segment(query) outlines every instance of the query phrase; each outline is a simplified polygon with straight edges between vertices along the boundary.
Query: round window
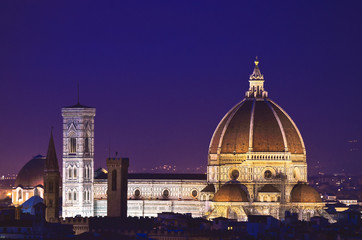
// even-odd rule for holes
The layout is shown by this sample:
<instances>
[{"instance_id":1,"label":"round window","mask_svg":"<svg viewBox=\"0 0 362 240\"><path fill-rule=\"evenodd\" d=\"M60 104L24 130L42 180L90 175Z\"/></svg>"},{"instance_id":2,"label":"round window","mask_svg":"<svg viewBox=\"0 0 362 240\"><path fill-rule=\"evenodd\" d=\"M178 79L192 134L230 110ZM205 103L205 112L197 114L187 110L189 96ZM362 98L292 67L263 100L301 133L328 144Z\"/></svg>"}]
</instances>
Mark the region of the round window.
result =
<instances>
[{"instance_id":1,"label":"round window","mask_svg":"<svg viewBox=\"0 0 362 240\"><path fill-rule=\"evenodd\" d=\"M194 198L197 197L198 193L197 190L193 190L192 193L191 193Z\"/></svg>"},{"instance_id":2,"label":"round window","mask_svg":"<svg viewBox=\"0 0 362 240\"><path fill-rule=\"evenodd\" d=\"M272 177L272 172L270 170L266 170L264 173L264 178L267 179L271 179Z\"/></svg>"},{"instance_id":3,"label":"round window","mask_svg":"<svg viewBox=\"0 0 362 240\"><path fill-rule=\"evenodd\" d=\"M140 195L141 194L139 189L136 189L134 193L135 198L136 197L139 197Z\"/></svg>"},{"instance_id":4,"label":"round window","mask_svg":"<svg viewBox=\"0 0 362 240\"><path fill-rule=\"evenodd\" d=\"M168 196L169 198L169 190L166 189L162 191L164 192L162 193L163 197L167 198Z\"/></svg>"},{"instance_id":5,"label":"round window","mask_svg":"<svg viewBox=\"0 0 362 240\"><path fill-rule=\"evenodd\" d=\"M232 171L230 175L232 176L230 176L232 180L237 180L239 176L239 171L235 169L233 170Z\"/></svg>"}]
</instances>

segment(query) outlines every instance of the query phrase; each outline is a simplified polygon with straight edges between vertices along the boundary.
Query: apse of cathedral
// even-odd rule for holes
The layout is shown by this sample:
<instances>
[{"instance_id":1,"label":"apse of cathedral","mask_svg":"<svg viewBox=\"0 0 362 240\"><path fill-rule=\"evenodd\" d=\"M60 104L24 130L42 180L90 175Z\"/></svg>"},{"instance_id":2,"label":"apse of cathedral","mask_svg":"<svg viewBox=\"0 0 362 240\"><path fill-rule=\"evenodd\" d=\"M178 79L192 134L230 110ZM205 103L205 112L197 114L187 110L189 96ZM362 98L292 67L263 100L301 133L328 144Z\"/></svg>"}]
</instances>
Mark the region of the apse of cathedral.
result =
<instances>
[{"instance_id":1,"label":"apse of cathedral","mask_svg":"<svg viewBox=\"0 0 362 240\"><path fill-rule=\"evenodd\" d=\"M223 217L240 221L247 221L249 215L271 215L278 219L283 219L286 211L298 214L300 220L308 220L314 216L323 216L329 218L323 209L324 205L318 192L307 184L307 172L306 151L302 136L294 122L284 110L268 97L268 93L264 87L264 78L259 68L259 62L256 58L254 70L249 78L249 89L242 100L229 110L215 129L209 144L207 174L128 174L128 159L116 158L106 159L109 172L105 169L94 170L94 128L95 108L78 104L62 109L63 122L62 207L61 217L76 217L107 216L107 212L117 212L121 215L155 217L160 212L191 213L193 217L203 217L209 219ZM13 193L13 204L19 205L36 195L43 198L43 173L46 161L44 157L38 156L27 163L19 173Z\"/></svg>"}]
</instances>

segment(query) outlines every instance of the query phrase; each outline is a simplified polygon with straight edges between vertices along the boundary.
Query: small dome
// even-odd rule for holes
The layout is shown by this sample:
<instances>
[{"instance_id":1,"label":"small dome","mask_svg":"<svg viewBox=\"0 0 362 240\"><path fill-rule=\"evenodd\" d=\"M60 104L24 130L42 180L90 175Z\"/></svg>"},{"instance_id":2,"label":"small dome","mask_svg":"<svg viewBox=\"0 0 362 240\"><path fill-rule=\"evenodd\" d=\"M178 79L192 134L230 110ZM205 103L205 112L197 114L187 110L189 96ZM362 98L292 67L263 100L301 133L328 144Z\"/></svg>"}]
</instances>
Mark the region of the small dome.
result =
<instances>
[{"instance_id":1,"label":"small dome","mask_svg":"<svg viewBox=\"0 0 362 240\"><path fill-rule=\"evenodd\" d=\"M273 193L279 193L280 191L274 186L270 184L267 184L263 186L258 192Z\"/></svg>"},{"instance_id":2,"label":"small dome","mask_svg":"<svg viewBox=\"0 0 362 240\"><path fill-rule=\"evenodd\" d=\"M40 155L37 155L23 166L21 170L19 172L15 181L15 187L19 186L20 185L23 187L34 187L38 185L44 185L43 183L43 179L45 163L45 157Z\"/></svg>"},{"instance_id":3,"label":"small dome","mask_svg":"<svg viewBox=\"0 0 362 240\"><path fill-rule=\"evenodd\" d=\"M248 202L247 194L245 192L242 187L242 186L244 186L239 183L226 183L217 191L213 199L214 202Z\"/></svg>"},{"instance_id":4,"label":"small dome","mask_svg":"<svg viewBox=\"0 0 362 240\"><path fill-rule=\"evenodd\" d=\"M313 203L322 202L321 198L318 192L312 187L308 185L304 184L296 184L293 188L291 192L291 202L296 202Z\"/></svg>"}]
</instances>

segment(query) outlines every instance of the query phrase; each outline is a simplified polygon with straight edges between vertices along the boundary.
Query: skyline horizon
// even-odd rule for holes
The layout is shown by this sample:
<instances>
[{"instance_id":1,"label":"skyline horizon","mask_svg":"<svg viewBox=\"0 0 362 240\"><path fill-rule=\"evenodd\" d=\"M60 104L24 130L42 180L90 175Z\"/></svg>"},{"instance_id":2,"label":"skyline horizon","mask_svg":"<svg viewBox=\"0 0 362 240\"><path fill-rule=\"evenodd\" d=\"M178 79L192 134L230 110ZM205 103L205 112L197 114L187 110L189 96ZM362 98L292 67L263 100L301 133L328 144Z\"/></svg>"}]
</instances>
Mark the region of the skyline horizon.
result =
<instances>
[{"instance_id":1,"label":"skyline horizon","mask_svg":"<svg viewBox=\"0 0 362 240\"><path fill-rule=\"evenodd\" d=\"M98 160L95 156L95 163L99 164L94 169L95 171L101 168L106 169L106 164L105 160L109 157L115 157L119 154L123 154L121 152L109 150L109 156L102 160ZM130 173L152 173L153 168L157 168L163 165L159 165L148 168L144 168L132 169L132 165L130 164ZM77 82L76 91L77 89L75 98L76 100L74 105L80 105L88 107L98 109L95 107L91 106L87 104L83 105L80 99L80 92L79 82ZM207 172L207 164L199 166L192 166L190 167L184 166L183 169L174 173L187 173L187 169L195 169L198 167L205 167L205 175ZM312 167L316 167L320 165L312 166L308 164L308 174L313 174L310 176L317 176L319 172L323 171L316 170L312 170ZM327 174L340 174L346 171L342 168L340 172L334 172L331 170L323 172ZM44 157L47 154L38 153L30 158L28 161L40 155ZM62 158L58 158L58 163L62 166ZM68 104L61 107L60 109L65 108L72 106ZM50 133L56 128L52 125L50 127ZM349 173L350 175L355 176L359 176L360 174L353 173ZM164 163L164 165L175 166L177 167L177 165L169 165L171 163ZM55 145L59 147L60 144L55 141ZM118 156L124 158L130 158L126 156ZM201 173L199 172L193 171L189 173ZM353 139L352 141L358 142L358 140ZM307 155L307 164L308 162L308 153ZM132 159L130 159L130 163L132 164ZM62 167L60 168L60 172L62 172ZM346 141L351 142L351 139ZM163 173L161 172L153 172L156 173ZM97 116L97 109L96 111L96 118ZM104 165L101 164L103 160ZM21 168L17 170L19 172ZM62 150L62 144L61 147ZM59 155L59 153L56 154ZM63 141L58 141L61 142ZM96 152L95 155L96 157Z\"/></svg>"},{"instance_id":2,"label":"skyline horizon","mask_svg":"<svg viewBox=\"0 0 362 240\"><path fill-rule=\"evenodd\" d=\"M74 105L79 105L85 106L91 108L93 108L98 109L97 108L87 104L83 105L80 99L80 91L79 82L77 82L75 100L76 100ZM95 167L95 170L105 167L105 160L107 157L103 160L98 159L95 157L95 161L98 165L98 167ZM313 175L318 175L318 172L312 170L311 165L308 164L308 172L309 174L313 171ZM61 142L62 137L61 136L60 141L55 141L57 147L55 148L63 149L63 146L58 142ZM122 152L116 151L110 151L108 150L110 155L116 156L114 155L118 154L122 154ZM130 165L130 171L135 172L141 172L139 167L136 171L136 169L132 169L132 164L131 164ZM61 107L60 109L66 108L73 105L69 104ZM50 127L50 132L57 128L52 125ZM39 155L46 156L40 153L35 155L34 155L30 160ZM356 138L351 140L347 140L347 142L355 141L358 142ZM325 171L329 174L335 173L331 170L327 171ZM156 166L156 165L154 166L149 168L145 171L152 171L150 170ZM96 113L95 122L97 122L97 111L96 109ZM62 165L62 161L58 160L60 165L61 167ZM190 167L184 167L183 173L185 169L190 168ZM307 164L308 162L308 150L307 152ZM129 158L129 157L125 155L126 156L121 156L119 157L124 157ZM196 168L196 166L191 166L191 169L192 168ZM341 169L341 173L342 172L346 171L343 169ZM349 174L356 175L355 173L351 173ZM171 164L169 163L165 163L165 165ZM95 132L97 128L98 127L95 127ZM97 155L95 150L95 156L96 156ZM207 159L207 153L205 158ZM205 167L206 169L207 165L206 163ZM131 162L132 163L132 159L130 159ZM59 129L56 131L59 132ZM104 165L102 165L102 161L103 163ZM270 99L272 98L267 97ZM59 155L58 152L57 155ZM58 146L60 145L61 147ZM61 159L63 158L58 158ZM315 167L317 166L312 166ZM19 170L20 171L21 167Z\"/></svg>"}]
</instances>

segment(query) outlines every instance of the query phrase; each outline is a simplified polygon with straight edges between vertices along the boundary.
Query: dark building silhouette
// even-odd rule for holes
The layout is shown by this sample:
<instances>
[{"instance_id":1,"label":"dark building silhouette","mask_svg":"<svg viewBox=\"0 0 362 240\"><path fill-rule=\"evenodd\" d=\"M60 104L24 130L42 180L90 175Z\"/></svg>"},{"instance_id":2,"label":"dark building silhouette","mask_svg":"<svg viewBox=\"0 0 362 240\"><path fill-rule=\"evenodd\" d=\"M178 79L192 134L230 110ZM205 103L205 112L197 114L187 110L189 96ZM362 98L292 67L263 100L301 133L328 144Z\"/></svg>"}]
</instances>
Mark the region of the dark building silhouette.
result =
<instances>
[{"instance_id":1,"label":"dark building silhouette","mask_svg":"<svg viewBox=\"0 0 362 240\"><path fill-rule=\"evenodd\" d=\"M107 204L107 217L116 217L127 218L127 200L128 180L128 176L129 158L107 158L108 177Z\"/></svg>"},{"instance_id":2,"label":"dark building silhouette","mask_svg":"<svg viewBox=\"0 0 362 240\"><path fill-rule=\"evenodd\" d=\"M55 147L52 132L50 138L47 155L45 164L44 173L44 204L46 205L45 218L47 222L59 222L59 191L60 175L57 156L56 155Z\"/></svg>"}]
</instances>

